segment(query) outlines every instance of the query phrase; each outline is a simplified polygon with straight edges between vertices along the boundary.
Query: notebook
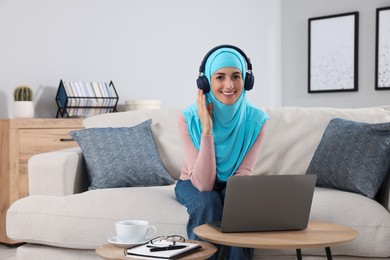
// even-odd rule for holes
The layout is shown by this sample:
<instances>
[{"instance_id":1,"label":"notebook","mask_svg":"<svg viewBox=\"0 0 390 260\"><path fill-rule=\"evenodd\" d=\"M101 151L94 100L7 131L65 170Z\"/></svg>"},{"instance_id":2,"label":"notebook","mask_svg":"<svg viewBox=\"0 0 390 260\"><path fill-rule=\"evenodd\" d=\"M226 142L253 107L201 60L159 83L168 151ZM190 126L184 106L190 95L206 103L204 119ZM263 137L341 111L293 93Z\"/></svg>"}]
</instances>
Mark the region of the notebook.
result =
<instances>
[{"instance_id":1,"label":"notebook","mask_svg":"<svg viewBox=\"0 0 390 260\"><path fill-rule=\"evenodd\" d=\"M126 249L126 257L133 257L139 259L153 259L157 258L168 259L176 259L193 252L201 249L201 245L196 243L176 242L175 246L179 246L179 249L169 250L165 250L170 248L171 242L167 242L161 241L161 242L152 244L148 243L137 246L132 248ZM161 248L161 251L152 251L157 248Z\"/></svg>"},{"instance_id":2,"label":"notebook","mask_svg":"<svg viewBox=\"0 0 390 260\"><path fill-rule=\"evenodd\" d=\"M209 223L222 232L234 232L298 230L307 228L316 179L316 175L260 175L258 176L233 176L228 179L227 184L222 219L220 223Z\"/></svg>"}]
</instances>

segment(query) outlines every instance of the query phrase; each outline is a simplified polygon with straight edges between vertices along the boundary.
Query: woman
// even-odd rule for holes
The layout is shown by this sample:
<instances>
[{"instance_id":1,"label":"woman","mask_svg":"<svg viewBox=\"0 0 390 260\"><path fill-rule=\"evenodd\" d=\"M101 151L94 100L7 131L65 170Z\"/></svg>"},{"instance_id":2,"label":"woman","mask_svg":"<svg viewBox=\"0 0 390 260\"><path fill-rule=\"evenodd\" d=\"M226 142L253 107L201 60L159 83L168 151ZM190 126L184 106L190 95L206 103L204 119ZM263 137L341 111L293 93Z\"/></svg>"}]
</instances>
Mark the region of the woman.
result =
<instances>
[{"instance_id":1,"label":"woman","mask_svg":"<svg viewBox=\"0 0 390 260\"><path fill-rule=\"evenodd\" d=\"M200 68L201 74L197 81L199 90L196 103L186 108L179 117L178 126L182 141L184 146L185 158L180 177L175 189L177 200L186 207L190 217L187 226L188 239L200 240L193 232L194 227L210 222L221 221L222 211L227 178L233 175L251 175L260 150L260 146L263 138L266 122L269 117L266 113L250 104L246 99L246 91L252 89L254 78L252 74L250 61L239 48L229 45L222 45L212 49L205 57ZM239 247L229 252L232 259L242 259L242 251Z\"/></svg>"}]
</instances>

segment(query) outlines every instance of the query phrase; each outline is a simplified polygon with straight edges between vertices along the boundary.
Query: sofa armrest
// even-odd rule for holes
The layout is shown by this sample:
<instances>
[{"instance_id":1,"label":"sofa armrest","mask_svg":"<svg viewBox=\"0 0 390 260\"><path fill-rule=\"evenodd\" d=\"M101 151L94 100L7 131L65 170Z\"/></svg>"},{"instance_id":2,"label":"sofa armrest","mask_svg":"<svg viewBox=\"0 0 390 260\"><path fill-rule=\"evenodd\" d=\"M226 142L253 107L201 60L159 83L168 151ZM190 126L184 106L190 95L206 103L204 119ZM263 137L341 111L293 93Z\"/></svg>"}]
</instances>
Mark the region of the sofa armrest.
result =
<instances>
[{"instance_id":1,"label":"sofa armrest","mask_svg":"<svg viewBox=\"0 0 390 260\"><path fill-rule=\"evenodd\" d=\"M88 190L88 177L87 175L83 157L79 147L52 152L39 154L38 154L31 157L28 162L29 182L29 195L45 195L64 196L82 192Z\"/></svg>"},{"instance_id":2,"label":"sofa armrest","mask_svg":"<svg viewBox=\"0 0 390 260\"><path fill-rule=\"evenodd\" d=\"M378 202L381 203L390 213L390 171L383 183L378 195Z\"/></svg>"}]
</instances>

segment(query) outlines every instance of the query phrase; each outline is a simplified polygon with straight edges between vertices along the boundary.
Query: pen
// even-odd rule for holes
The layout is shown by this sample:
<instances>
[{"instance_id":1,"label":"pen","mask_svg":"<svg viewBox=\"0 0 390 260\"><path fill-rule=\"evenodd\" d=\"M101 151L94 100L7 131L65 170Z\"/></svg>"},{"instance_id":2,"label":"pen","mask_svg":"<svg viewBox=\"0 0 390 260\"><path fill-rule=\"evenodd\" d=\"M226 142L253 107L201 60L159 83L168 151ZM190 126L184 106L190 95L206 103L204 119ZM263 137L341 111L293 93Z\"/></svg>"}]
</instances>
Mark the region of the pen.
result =
<instances>
[{"instance_id":1,"label":"pen","mask_svg":"<svg viewBox=\"0 0 390 260\"><path fill-rule=\"evenodd\" d=\"M187 247L186 245L179 245L175 246L171 246L163 247L158 247L150 248L150 252L162 251L169 250L174 250L181 249Z\"/></svg>"}]
</instances>

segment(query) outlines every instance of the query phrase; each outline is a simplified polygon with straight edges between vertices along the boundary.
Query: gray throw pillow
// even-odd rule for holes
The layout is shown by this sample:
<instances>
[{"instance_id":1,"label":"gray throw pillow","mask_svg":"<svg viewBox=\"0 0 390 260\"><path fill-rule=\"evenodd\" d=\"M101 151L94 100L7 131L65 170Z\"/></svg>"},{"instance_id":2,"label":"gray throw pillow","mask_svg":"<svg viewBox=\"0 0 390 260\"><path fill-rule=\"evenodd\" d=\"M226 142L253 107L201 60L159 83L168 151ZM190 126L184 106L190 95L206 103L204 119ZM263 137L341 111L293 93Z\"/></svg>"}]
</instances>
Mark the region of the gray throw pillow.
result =
<instances>
[{"instance_id":1,"label":"gray throw pillow","mask_svg":"<svg viewBox=\"0 0 390 260\"><path fill-rule=\"evenodd\" d=\"M338 118L331 120L324 133L311 161L306 174L317 174L317 186L336 189L358 193L366 196L370 198L374 198L389 171L390 165L390 123L385 123L373 124L356 122Z\"/></svg>"},{"instance_id":2,"label":"gray throw pillow","mask_svg":"<svg viewBox=\"0 0 390 260\"><path fill-rule=\"evenodd\" d=\"M114 188L119 187L148 186L170 185L175 182L163 166L157 151L150 128L151 120L146 121L133 127L103 128L93 128L82 130L72 131L70 134L80 146L85 160L90 181L90 185L89 189Z\"/></svg>"}]
</instances>

